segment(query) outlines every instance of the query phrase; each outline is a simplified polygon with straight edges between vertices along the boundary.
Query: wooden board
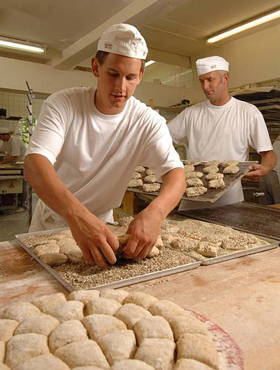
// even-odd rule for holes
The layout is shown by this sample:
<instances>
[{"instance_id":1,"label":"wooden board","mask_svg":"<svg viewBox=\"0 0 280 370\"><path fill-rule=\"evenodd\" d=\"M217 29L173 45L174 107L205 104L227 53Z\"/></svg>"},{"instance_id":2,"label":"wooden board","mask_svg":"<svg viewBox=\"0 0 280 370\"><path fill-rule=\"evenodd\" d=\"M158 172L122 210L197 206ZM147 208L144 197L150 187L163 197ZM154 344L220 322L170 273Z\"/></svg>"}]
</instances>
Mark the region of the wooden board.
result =
<instances>
[{"instance_id":1,"label":"wooden board","mask_svg":"<svg viewBox=\"0 0 280 370\"><path fill-rule=\"evenodd\" d=\"M219 199L222 196L230 189L239 181L241 180L244 175L248 172L248 167L257 162L255 161L247 161L241 162L238 165L240 169L238 173L234 174L226 174L224 178L225 184L225 189L208 189L206 193L200 196L192 197L188 197L184 195L182 198L183 200L194 201L208 202L213 203ZM128 190L132 192L137 193L144 194L156 197L160 192L156 192L150 193L144 192L142 188L130 188L129 186ZM195 172L203 172L204 165L202 164L195 167ZM203 173L203 177L201 179L205 187L207 187L208 182L206 179L207 174ZM223 169L221 165L219 167L219 172L222 173Z\"/></svg>"}]
</instances>

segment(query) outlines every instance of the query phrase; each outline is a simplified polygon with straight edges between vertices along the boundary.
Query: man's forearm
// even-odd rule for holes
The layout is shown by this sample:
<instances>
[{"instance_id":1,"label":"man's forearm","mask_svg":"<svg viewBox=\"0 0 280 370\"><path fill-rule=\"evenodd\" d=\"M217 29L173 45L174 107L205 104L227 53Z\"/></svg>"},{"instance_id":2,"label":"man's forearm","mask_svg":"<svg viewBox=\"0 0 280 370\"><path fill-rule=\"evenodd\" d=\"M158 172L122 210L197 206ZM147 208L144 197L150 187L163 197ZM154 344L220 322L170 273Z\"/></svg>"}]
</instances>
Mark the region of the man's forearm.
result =
<instances>
[{"instance_id":1,"label":"man's forearm","mask_svg":"<svg viewBox=\"0 0 280 370\"><path fill-rule=\"evenodd\" d=\"M86 209L72 194L64 185L58 176L52 165L44 156L36 154L32 154L25 157L25 176L27 180L43 202L58 214L67 220L70 219L79 213L83 213Z\"/></svg>"},{"instance_id":2,"label":"man's forearm","mask_svg":"<svg viewBox=\"0 0 280 370\"><path fill-rule=\"evenodd\" d=\"M267 151L269 152L264 152L260 153L261 155L261 164L265 169L267 174L272 171L272 170L275 166L277 162L277 158L274 152L275 151Z\"/></svg>"},{"instance_id":3,"label":"man's forearm","mask_svg":"<svg viewBox=\"0 0 280 370\"><path fill-rule=\"evenodd\" d=\"M153 209L157 209L160 214L161 218L164 219L177 205L180 201L185 190L186 186L184 170L181 168L176 168L161 177L163 181L160 193L157 198L152 201L147 208Z\"/></svg>"}]
</instances>

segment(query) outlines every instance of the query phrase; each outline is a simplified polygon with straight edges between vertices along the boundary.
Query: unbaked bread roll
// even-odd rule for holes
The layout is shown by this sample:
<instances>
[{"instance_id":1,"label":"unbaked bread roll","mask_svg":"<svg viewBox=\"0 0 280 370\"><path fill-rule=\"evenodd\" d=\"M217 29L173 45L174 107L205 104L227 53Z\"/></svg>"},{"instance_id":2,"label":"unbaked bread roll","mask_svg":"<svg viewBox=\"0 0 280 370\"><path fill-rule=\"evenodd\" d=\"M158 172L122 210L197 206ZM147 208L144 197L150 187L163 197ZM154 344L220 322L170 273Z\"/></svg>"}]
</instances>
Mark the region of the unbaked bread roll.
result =
<instances>
[{"instance_id":1,"label":"unbaked bread roll","mask_svg":"<svg viewBox=\"0 0 280 370\"><path fill-rule=\"evenodd\" d=\"M240 167L231 165L229 166L224 168L223 173L226 174L235 174L239 172L239 168Z\"/></svg>"},{"instance_id":2,"label":"unbaked bread roll","mask_svg":"<svg viewBox=\"0 0 280 370\"><path fill-rule=\"evenodd\" d=\"M209 181L211 180L215 180L220 178L222 179L224 178L224 174L220 173L209 173L211 174L207 174L205 178L207 178L205 179Z\"/></svg>"},{"instance_id":3,"label":"unbaked bread roll","mask_svg":"<svg viewBox=\"0 0 280 370\"><path fill-rule=\"evenodd\" d=\"M81 301L82 302L86 305L91 299L99 297L100 293L98 290L77 290L79 291L74 291L70 293L69 298L69 300Z\"/></svg>"},{"instance_id":4,"label":"unbaked bread roll","mask_svg":"<svg viewBox=\"0 0 280 370\"><path fill-rule=\"evenodd\" d=\"M145 339L150 338L165 339L174 340L173 333L169 324L163 317L159 316L153 316L155 317L144 318L140 319L134 326L134 330L137 340L139 346Z\"/></svg>"},{"instance_id":5,"label":"unbaked bread roll","mask_svg":"<svg viewBox=\"0 0 280 370\"><path fill-rule=\"evenodd\" d=\"M221 188L221 189L225 188L225 183L223 179L222 178L218 178L216 179L210 180L207 187L216 189Z\"/></svg>"},{"instance_id":6,"label":"unbaked bread roll","mask_svg":"<svg viewBox=\"0 0 280 370\"><path fill-rule=\"evenodd\" d=\"M98 314L105 314L114 316L114 315L117 311L122 305L118 302L115 300L110 299L106 298L99 297L95 298L94 298L87 303L86 308L87 315Z\"/></svg>"},{"instance_id":7,"label":"unbaked bread roll","mask_svg":"<svg viewBox=\"0 0 280 370\"><path fill-rule=\"evenodd\" d=\"M52 266L57 266L67 262L68 261L68 257L64 254L60 253L45 253L40 255L40 259L46 264Z\"/></svg>"},{"instance_id":8,"label":"unbaked bread roll","mask_svg":"<svg viewBox=\"0 0 280 370\"><path fill-rule=\"evenodd\" d=\"M208 166L203 168L203 172L208 174L212 173L216 173L219 172L219 168L218 167L214 165L215 166L211 165L213 166Z\"/></svg>"},{"instance_id":9,"label":"unbaked bread roll","mask_svg":"<svg viewBox=\"0 0 280 370\"><path fill-rule=\"evenodd\" d=\"M190 164L188 165L184 165L184 171L187 172L193 172L195 169L194 165Z\"/></svg>"},{"instance_id":10,"label":"unbaked bread roll","mask_svg":"<svg viewBox=\"0 0 280 370\"><path fill-rule=\"evenodd\" d=\"M18 334L20 335L13 336L7 343L5 363L12 368L14 368L30 358L49 353L49 350L46 336L39 334Z\"/></svg>"},{"instance_id":11,"label":"unbaked bread roll","mask_svg":"<svg viewBox=\"0 0 280 370\"><path fill-rule=\"evenodd\" d=\"M15 331L14 335L29 333L35 333L44 335L48 336L59 324L59 321L55 318L49 315L42 313L40 313L40 314L32 316L22 321Z\"/></svg>"},{"instance_id":12,"label":"unbaked bread roll","mask_svg":"<svg viewBox=\"0 0 280 370\"><path fill-rule=\"evenodd\" d=\"M143 180L141 179L131 179L128 184L128 187L141 187L143 184Z\"/></svg>"},{"instance_id":13,"label":"unbaked bread roll","mask_svg":"<svg viewBox=\"0 0 280 370\"><path fill-rule=\"evenodd\" d=\"M168 300L161 300L157 302L150 306L149 310L154 316L158 315L164 317L168 322L168 319L178 315L183 315L185 314L185 310L175 303Z\"/></svg>"},{"instance_id":14,"label":"unbaked bread roll","mask_svg":"<svg viewBox=\"0 0 280 370\"><path fill-rule=\"evenodd\" d=\"M148 192L155 192L159 190L160 190L161 185L158 183L154 183L152 184L143 184L143 191Z\"/></svg>"},{"instance_id":15,"label":"unbaked bread roll","mask_svg":"<svg viewBox=\"0 0 280 370\"><path fill-rule=\"evenodd\" d=\"M104 353L106 358L110 365L112 365L116 362L126 359L130 358L134 355L136 348L136 341L134 333L132 330L122 330L120 331L116 331L112 333L109 333L103 336L99 339L98 343Z\"/></svg>"},{"instance_id":16,"label":"unbaked bread roll","mask_svg":"<svg viewBox=\"0 0 280 370\"><path fill-rule=\"evenodd\" d=\"M140 306L148 310L150 306L158 301L159 300L155 297L150 295L143 292L139 292L135 291L137 292L132 292L128 294L124 301L124 304L132 303L136 305Z\"/></svg>"},{"instance_id":17,"label":"unbaked bread roll","mask_svg":"<svg viewBox=\"0 0 280 370\"><path fill-rule=\"evenodd\" d=\"M94 314L96 315L92 315L85 317L82 321L83 324L87 330L90 338L96 341L98 341L100 337L109 333L120 330L124 330L126 329L126 325L120 320L115 317L109 316L110 315L106 315Z\"/></svg>"},{"instance_id":18,"label":"unbaked bread roll","mask_svg":"<svg viewBox=\"0 0 280 370\"><path fill-rule=\"evenodd\" d=\"M218 369L218 354L215 346L213 342L210 337L200 334L183 334L180 338L177 343L177 359L185 358L189 358L203 363L213 368L214 369Z\"/></svg>"},{"instance_id":19,"label":"unbaked bread roll","mask_svg":"<svg viewBox=\"0 0 280 370\"><path fill-rule=\"evenodd\" d=\"M30 302L20 302L22 303L17 303L6 309L4 311L2 318L5 319L16 320L14 321L21 322L25 320L25 319L38 314L40 313L40 310Z\"/></svg>"},{"instance_id":20,"label":"unbaked bread roll","mask_svg":"<svg viewBox=\"0 0 280 370\"><path fill-rule=\"evenodd\" d=\"M207 192L207 188L203 187L204 186L200 186L198 187L191 187L186 189L185 194L188 196L186 197L191 197L198 196L202 195Z\"/></svg>"},{"instance_id":21,"label":"unbaked bread roll","mask_svg":"<svg viewBox=\"0 0 280 370\"><path fill-rule=\"evenodd\" d=\"M57 306L50 310L50 315L51 315L58 319L61 323L70 320L82 320L84 316L83 313L84 304L82 302L78 301L68 301L64 303L58 306Z\"/></svg>"},{"instance_id":22,"label":"unbaked bread roll","mask_svg":"<svg viewBox=\"0 0 280 370\"><path fill-rule=\"evenodd\" d=\"M0 340L0 363L3 363L5 358L5 349L6 345L5 342Z\"/></svg>"},{"instance_id":23,"label":"unbaked bread roll","mask_svg":"<svg viewBox=\"0 0 280 370\"><path fill-rule=\"evenodd\" d=\"M97 343L91 340L80 341L71 343L67 345L56 350L55 355L63 361L71 368L79 366L85 366L92 365L100 367L103 369L109 369L110 367L102 351Z\"/></svg>"},{"instance_id":24,"label":"unbaked bread roll","mask_svg":"<svg viewBox=\"0 0 280 370\"><path fill-rule=\"evenodd\" d=\"M52 332L49 337L49 347L51 352L53 353L59 348L76 341L80 341L88 339L87 332L81 322L77 320L70 320L65 322L64 322L55 328Z\"/></svg>"},{"instance_id":25,"label":"unbaked bread roll","mask_svg":"<svg viewBox=\"0 0 280 370\"><path fill-rule=\"evenodd\" d=\"M66 299L63 293L57 293L55 294L42 296L34 299L30 302L44 313L49 314L53 308L62 304L66 302Z\"/></svg>"},{"instance_id":26,"label":"unbaked bread roll","mask_svg":"<svg viewBox=\"0 0 280 370\"><path fill-rule=\"evenodd\" d=\"M198 171L194 171L196 172L187 172L185 173L185 177L186 179L193 178L197 178L195 177L199 178L203 177L203 173Z\"/></svg>"},{"instance_id":27,"label":"unbaked bread roll","mask_svg":"<svg viewBox=\"0 0 280 370\"><path fill-rule=\"evenodd\" d=\"M0 341L4 341L5 342L9 340L12 337L15 330L19 324L17 321L8 319L0 319Z\"/></svg>"},{"instance_id":28,"label":"unbaked bread roll","mask_svg":"<svg viewBox=\"0 0 280 370\"><path fill-rule=\"evenodd\" d=\"M202 363L192 359L181 359L177 361L173 369L174 370L213 370L213 368L206 365Z\"/></svg>"},{"instance_id":29,"label":"unbaked bread roll","mask_svg":"<svg viewBox=\"0 0 280 370\"><path fill-rule=\"evenodd\" d=\"M51 354L44 354L46 355L42 355L29 359L22 364L18 367L17 366L16 370L69 370L69 367L62 361L58 358Z\"/></svg>"},{"instance_id":30,"label":"unbaked bread roll","mask_svg":"<svg viewBox=\"0 0 280 370\"><path fill-rule=\"evenodd\" d=\"M120 289L116 289L118 290L108 288L108 289L101 290L100 295L100 297L106 298L113 299L122 304L129 293L127 291Z\"/></svg>"},{"instance_id":31,"label":"unbaked bread roll","mask_svg":"<svg viewBox=\"0 0 280 370\"><path fill-rule=\"evenodd\" d=\"M166 339L145 339L140 345L135 355L135 359L138 359L147 363L152 366L157 370L172 370L174 362L175 346L174 341Z\"/></svg>"},{"instance_id":32,"label":"unbaked bread roll","mask_svg":"<svg viewBox=\"0 0 280 370\"><path fill-rule=\"evenodd\" d=\"M34 248L34 253L39 257L44 254L49 253L59 253L60 249L61 248L57 245L59 244L41 244L43 245L39 245Z\"/></svg>"},{"instance_id":33,"label":"unbaked bread roll","mask_svg":"<svg viewBox=\"0 0 280 370\"><path fill-rule=\"evenodd\" d=\"M186 179L187 188L188 187L194 187L203 186L203 183L199 178L195 177L194 178Z\"/></svg>"},{"instance_id":34,"label":"unbaked bread roll","mask_svg":"<svg viewBox=\"0 0 280 370\"><path fill-rule=\"evenodd\" d=\"M193 334L199 334L208 335L209 333L205 325L205 324L195 317L190 314L186 313L184 315L180 315L174 316L169 318L169 323L172 329L176 343L180 338L181 336L186 333Z\"/></svg>"},{"instance_id":35,"label":"unbaked bread roll","mask_svg":"<svg viewBox=\"0 0 280 370\"><path fill-rule=\"evenodd\" d=\"M123 321L126 325L128 329L132 329L135 323L144 317L152 317L151 313L142 307L136 305L131 303L127 304L125 304L116 312L115 317Z\"/></svg>"},{"instance_id":36,"label":"unbaked bread roll","mask_svg":"<svg viewBox=\"0 0 280 370\"><path fill-rule=\"evenodd\" d=\"M155 368L149 365L142 361L133 359L127 359L116 363L112 366L111 366L110 370L155 370Z\"/></svg>"}]
</instances>

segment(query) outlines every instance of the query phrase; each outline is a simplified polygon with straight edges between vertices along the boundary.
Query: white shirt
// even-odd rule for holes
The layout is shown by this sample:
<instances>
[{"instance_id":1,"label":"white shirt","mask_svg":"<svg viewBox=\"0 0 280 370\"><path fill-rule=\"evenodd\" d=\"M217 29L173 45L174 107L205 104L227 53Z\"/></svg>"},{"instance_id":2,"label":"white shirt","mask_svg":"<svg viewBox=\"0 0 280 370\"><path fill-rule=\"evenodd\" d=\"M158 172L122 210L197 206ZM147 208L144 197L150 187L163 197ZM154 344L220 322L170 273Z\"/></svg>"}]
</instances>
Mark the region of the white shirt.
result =
<instances>
[{"instance_id":1,"label":"white shirt","mask_svg":"<svg viewBox=\"0 0 280 370\"><path fill-rule=\"evenodd\" d=\"M26 152L26 148L23 143L21 139L19 137L11 135L9 140L4 142L3 143L1 146L1 151L5 151L8 152L8 156L14 156L19 157L15 160L19 161L23 161Z\"/></svg>"},{"instance_id":2,"label":"white shirt","mask_svg":"<svg viewBox=\"0 0 280 370\"><path fill-rule=\"evenodd\" d=\"M187 158L197 159L207 161L216 159L222 161L228 159L234 159L240 161L244 161L248 160L250 147L254 148L258 152L273 150L266 125L262 115L254 105L232 98L229 102L221 106L212 105L209 101L202 102L186 109L169 123L169 129L174 142L178 144L187 142ZM182 203L180 208L181 210L213 207L221 205L239 202L244 200L241 183L239 182L223 196L217 200L214 204L208 203L191 201Z\"/></svg>"},{"instance_id":3,"label":"white shirt","mask_svg":"<svg viewBox=\"0 0 280 370\"><path fill-rule=\"evenodd\" d=\"M274 169L277 173L278 174L279 182L280 184L280 134L276 139L273 144L273 149L277 157L277 163Z\"/></svg>"},{"instance_id":4,"label":"white shirt","mask_svg":"<svg viewBox=\"0 0 280 370\"><path fill-rule=\"evenodd\" d=\"M172 139L170 135L164 118L141 102L132 97L127 102L123 111L116 115L106 115L99 112L94 106L94 88L74 88L55 93L46 100L42 107L38 123L26 154L36 153L45 156L52 164L65 185L78 200L97 216L101 216L108 213L112 209L120 205L128 183L137 165L148 166L153 170L156 176L160 177L172 169L183 166L172 144Z\"/></svg>"}]
</instances>

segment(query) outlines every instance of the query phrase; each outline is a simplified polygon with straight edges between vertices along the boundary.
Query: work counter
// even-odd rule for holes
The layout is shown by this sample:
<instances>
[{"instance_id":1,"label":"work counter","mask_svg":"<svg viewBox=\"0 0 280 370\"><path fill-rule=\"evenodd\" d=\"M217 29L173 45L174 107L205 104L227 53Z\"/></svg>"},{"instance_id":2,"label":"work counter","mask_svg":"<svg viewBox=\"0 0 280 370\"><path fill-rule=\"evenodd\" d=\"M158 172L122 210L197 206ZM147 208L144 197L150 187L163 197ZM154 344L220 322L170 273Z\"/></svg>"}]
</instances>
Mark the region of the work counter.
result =
<instances>
[{"instance_id":1,"label":"work counter","mask_svg":"<svg viewBox=\"0 0 280 370\"><path fill-rule=\"evenodd\" d=\"M169 299L183 307L198 312L218 325L228 333L238 344L244 352L245 370L280 370L280 247L272 250L209 266L202 266L198 269L188 271L138 284L125 288L130 291L139 290L153 295L161 299ZM39 296L60 292L67 294L66 290L46 271L21 248L16 241L0 242L0 311L12 303L20 301L27 301Z\"/></svg>"}]
</instances>

